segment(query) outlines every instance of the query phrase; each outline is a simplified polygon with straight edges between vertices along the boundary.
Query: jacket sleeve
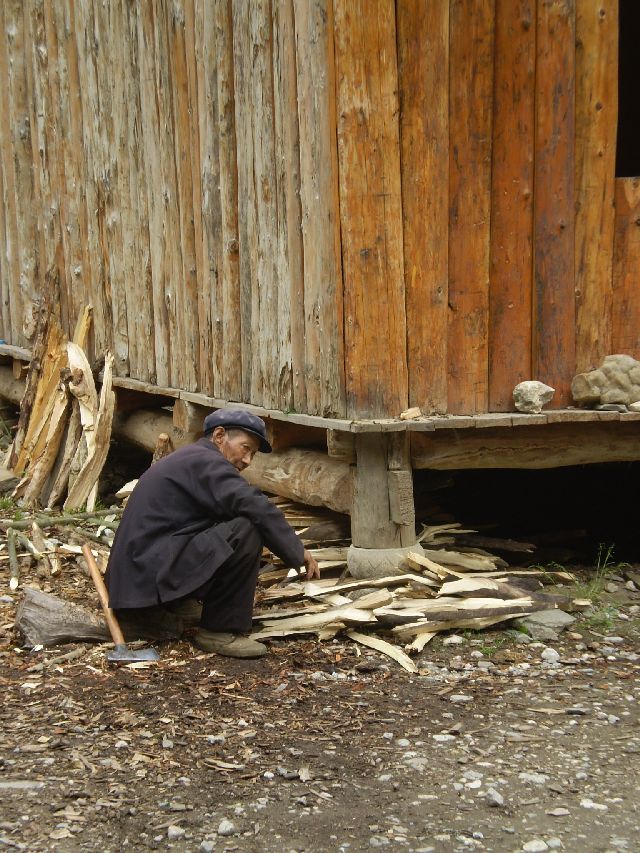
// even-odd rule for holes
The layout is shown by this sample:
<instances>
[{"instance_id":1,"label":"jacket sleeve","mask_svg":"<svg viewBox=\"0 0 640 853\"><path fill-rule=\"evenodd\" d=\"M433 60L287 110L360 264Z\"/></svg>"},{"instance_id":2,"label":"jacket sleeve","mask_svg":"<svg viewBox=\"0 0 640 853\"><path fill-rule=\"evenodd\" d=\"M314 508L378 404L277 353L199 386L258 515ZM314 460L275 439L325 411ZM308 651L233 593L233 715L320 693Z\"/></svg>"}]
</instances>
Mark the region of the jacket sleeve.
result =
<instances>
[{"instance_id":1,"label":"jacket sleeve","mask_svg":"<svg viewBox=\"0 0 640 853\"><path fill-rule=\"evenodd\" d=\"M292 527L288 524L282 511L269 501L261 491L248 483L233 466L225 460L216 460L215 475L208 477L205 488L209 493L216 516L229 519L240 516L248 518L260 532L265 545L289 567L298 568L303 564L304 546Z\"/></svg>"}]
</instances>

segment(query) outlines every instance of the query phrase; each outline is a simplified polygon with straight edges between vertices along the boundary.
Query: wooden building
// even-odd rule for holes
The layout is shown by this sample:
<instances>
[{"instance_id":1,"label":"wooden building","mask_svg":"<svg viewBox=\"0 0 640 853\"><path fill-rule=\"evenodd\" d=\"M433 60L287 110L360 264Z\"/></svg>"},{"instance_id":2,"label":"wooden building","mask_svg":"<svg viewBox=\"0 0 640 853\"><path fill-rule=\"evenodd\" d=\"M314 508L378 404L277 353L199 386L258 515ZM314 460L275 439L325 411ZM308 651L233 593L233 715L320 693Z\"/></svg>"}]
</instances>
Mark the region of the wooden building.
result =
<instances>
[{"instance_id":1,"label":"wooden building","mask_svg":"<svg viewBox=\"0 0 640 853\"><path fill-rule=\"evenodd\" d=\"M33 307L49 267L57 262L62 282L60 309L68 331L87 302L94 307L93 353L114 352L118 384L204 407L235 401L269 410L274 420L361 434L387 429L405 437L402 451L385 471L425 464L424 441L441 427L513 427L511 393L517 382L534 377L556 387L555 408L570 405L570 379L616 351L640 357L640 180L617 176L619 4L616 0L57 0L5 0L0 5L0 338L29 349ZM616 423L616 452L592 454L604 442L596 432L579 460L640 457L633 425ZM394 419L412 405L435 417L408 424ZM575 438L564 436L561 449L545 455L559 464ZM555 444L551 427L537 440L541 455ZM593 412L583 430L605 429ZM526 424L540 431L553 414ZM425 461L447 468L430 450Z\"/></svg>"}]
</instances>

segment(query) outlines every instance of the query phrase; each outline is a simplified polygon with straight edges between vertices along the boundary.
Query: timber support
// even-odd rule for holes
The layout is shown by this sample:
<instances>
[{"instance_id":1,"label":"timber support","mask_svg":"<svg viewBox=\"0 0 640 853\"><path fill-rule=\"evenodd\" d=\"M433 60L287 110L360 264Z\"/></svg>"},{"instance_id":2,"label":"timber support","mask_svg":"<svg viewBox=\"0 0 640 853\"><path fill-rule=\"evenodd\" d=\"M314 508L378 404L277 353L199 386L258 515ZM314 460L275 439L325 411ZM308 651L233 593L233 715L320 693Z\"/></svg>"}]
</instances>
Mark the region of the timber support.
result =
<instances>
[{"instance_id":1,"label":"timber support","mask_svg":"<svg viewBox=\"0 0 640 853\"><path fill-rule=\"evenodd\" d=\"M369 577L382 576L396 571L409 551L419 549L416 540L414 504L408 433L359 433L355 437L356 464L352 466L354 487L351 515L353 544L349 550L348 565L350 573L356 577Z\"/></svg>"}]
</instances>

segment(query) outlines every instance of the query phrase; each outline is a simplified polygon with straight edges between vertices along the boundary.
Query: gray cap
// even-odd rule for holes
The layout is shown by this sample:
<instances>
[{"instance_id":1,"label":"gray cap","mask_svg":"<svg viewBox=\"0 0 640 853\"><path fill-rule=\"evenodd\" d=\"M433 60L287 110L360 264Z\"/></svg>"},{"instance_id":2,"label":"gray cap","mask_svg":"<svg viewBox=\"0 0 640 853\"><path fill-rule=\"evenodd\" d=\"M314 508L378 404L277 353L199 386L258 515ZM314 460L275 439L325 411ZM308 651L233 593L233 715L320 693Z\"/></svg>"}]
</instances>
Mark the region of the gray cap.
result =
<instances>
[{"instance_id":1,"label":"gray cap","mask_svg":"<svg viewBox=\"0 0 640 853\"><path fill-rule=\"evenodd\" d=\"M247 411L238 409L220 409L211 413L204 419L203 430L205 436L211 433L218 427L222 427L226 429L241 429L257 437L260 441L259 450L264 453L272 453L272 448L266 437L266 428L263 420Z\"/></svg>"}]
</instances>

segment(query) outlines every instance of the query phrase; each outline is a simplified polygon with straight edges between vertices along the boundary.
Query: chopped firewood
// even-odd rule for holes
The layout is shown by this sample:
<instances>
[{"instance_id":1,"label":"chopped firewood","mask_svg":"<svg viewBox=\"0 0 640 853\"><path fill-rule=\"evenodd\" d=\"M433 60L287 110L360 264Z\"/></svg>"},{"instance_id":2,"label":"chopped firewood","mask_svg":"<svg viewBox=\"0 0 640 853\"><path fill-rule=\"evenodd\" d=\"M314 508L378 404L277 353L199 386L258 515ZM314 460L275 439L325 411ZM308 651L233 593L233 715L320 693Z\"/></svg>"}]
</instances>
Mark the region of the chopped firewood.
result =
<instances>
[{"instance_id":1,"label":"chopped firewood","mask_svg":"<svg viewBox=\"0 0 640 853\"><path fill-rule=\"evenodd\" d=\"M31 529L31 537L36 550L36 558L40 561L45 574L50 576L52 573L52 566L47 553L49 546L45 539L41 529L35 521L33 521Z\"/></svg>"},{"instance_id":2,"label":"chopped firewood","mask_svg":"<svg viewBox=\"0 0 640 853\"><path fill-rule=\"evenodd\" d=\"M55 377L54 388L57 383L59 374L51 370L51 354L62 340L62 333L55 309L59 302L60 273L56 262L46 272L42 295L38 306L32 355L26 380L25 390L21 403L17 431L7 459L7 466L20 476L24 471L29 457L24 449L26 441L30 436L33 410L41 411L43 400L48 397L45 387L52 373ZM39 421L41 415L36 415Z\"/></svg>"},{"instance_id":3,"label":"chopped firewood","mask_svg":"<svg viewBox=\"0 0 640 853\"><path fill-rule=\"evenodd\" d=\"M426 632L432 633L457 629L478 629L488 627L498 623L522 616L524 612L508 612L500 615L482 616L468 616L443 620L427 619L394 628L392 633L406 638Z\"/></svg>"},{"instance_id":4,"label":"chopped firewood","mask_svg":"<svg viewBox=\"0 0 640 853\"><path fill-rule=\"evenodd\" d=\"M389 643L371 635L366 635L350 630L346 631L348 637L356 642L379 651L399 663L403 668L409 672L414 673L418 671L417 667L409 657L399 648Z\"/></svg>"},{"instance_id":5,"label":"chopped firewood","mask_svg":"<svg viewBox=\"0 0 640 853\"><path fill-rule=\"evenodd\" d=\"M430 587L434 584L425 578L415 574L403 574L399 575L386 576L381 578L371 578L343 583L332 581L311 581L306 584L304 588L306 594L322 595L323 592L343 592L359 588L395 586L408 582L425 587Z\"/></svg>"},{"instance_id":6,"label":"chopped firewood","mask_svg":"<svg viewBox=\"0 0 640 853\"><path fill-rule=\"evenodd\" d=\"M115 493L115 497L119 499L125 499L129 497L133 491L139 479L134 480L128 481L125 485L120 488L118 492Z\"/></svg>"},{"instance_id":7,"label":"chopped firewood","mask_svg":"<svg viewBox=\"0 0 640 853\"><path fill-rule=\"evenodd\" d=\"M17 589L19 585L20 573L20 566L17 558L16 543L16 531L12 528L7 529L7 547L9 560L10 576L10 589L13 591Z\"/></svg>"},{"instance_id":8,"label":"chopped firewood","mask_svg":"<svg viewBox=\"0 0 640 853\"><path fill-rule=\"evenodd\" d=\"M425 550L425 556L430 559L446 566L452 566L458 569L467 569L470 571L488 571L495 570L497 567L494 560L483 555L469 554L454 551L438 550Z\"/></svg>"},{"instance_id":9,"label":"chopped firewood","mask_svg":"<svg viewBox=\"0 0 640 853\"><path fill-rule=\"evenodd\" d=\"M156 443L151 462L152 466L156 462L172 453L175 449L171 437L165 432L159 434Z\"/></svg>"},{"instance_id":10,"label":"chopped firewood","mask_svg":"<svg viewBox=\"0 0 640 853\"><path fill-rule=\"evenodd\" d=\"M344 622L333 622L318 627L314 629L306 628L294 629L278 627L264 628L257 632L251 634L251 638L258 640L272 638L280 638L290 636L295 636L309 634L316 634L319 640L326 640L333 639L337 633L345 628Z\"/></svg>"},{"instance_id":11,"label":"chopped firewood","mask_svg":"<svg viewBox=\"0 0 640 853\"><path fill-rule=\"evenodd\" d=\"M82 429L80 415L80 408L78 400L74 398L71 403L71 409L62 443L62 449L52 473L52 481L48 495L43 491L41 503L46 503L48 509L58 504L67 489L72 462L81 437Z\"/></svg>"},{"instance_id":12,"label":"chopped firewood","mask_svg":"<svg viewBox=\"0 0 640 853\"><path fill-rule=\"evenodd\" d=\"M113 355L107 354L105 364L99 406L94 429L87 432L88 458L70 489L64 505L64 509L73 509L86 504L89 511L94 508L95 504L97 481L107 457L109 447L115 404L115 395L112 388Z\"/></svg>"},{"instance_id":13,"label":"chopped firewood","mask_svg":"<svg viewBox=\"0 0 640 853\"><path fill-rule=\"evenodd\" d=\"M436 636L436 632L431 633L427 632L423 632L415 637L412 643L408 644L405 648L409 651L421 652L426 644L435 636Z\"/></svg>"},{"instance_id":14,"label":"chopped firewood","mask_svg":"<svg viewBox=\"0 0 640 853\"><path fill-rule=\"evenodd\" d=\"M280 620L268 619L262 619L263 628L277 627L281 630L303 630L307 629L312 631L329 623L337 621L345 623L368 623L376 621L371 611L358 608L352 604L340 607L327 609L320 613L312 613Z\"/></svg>"}]
</instances>

